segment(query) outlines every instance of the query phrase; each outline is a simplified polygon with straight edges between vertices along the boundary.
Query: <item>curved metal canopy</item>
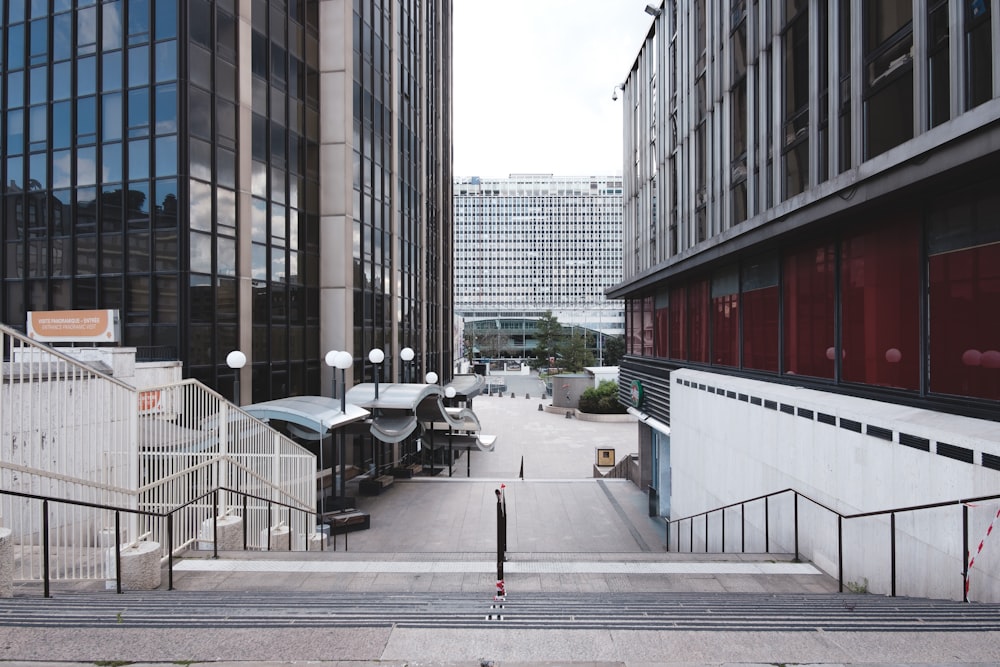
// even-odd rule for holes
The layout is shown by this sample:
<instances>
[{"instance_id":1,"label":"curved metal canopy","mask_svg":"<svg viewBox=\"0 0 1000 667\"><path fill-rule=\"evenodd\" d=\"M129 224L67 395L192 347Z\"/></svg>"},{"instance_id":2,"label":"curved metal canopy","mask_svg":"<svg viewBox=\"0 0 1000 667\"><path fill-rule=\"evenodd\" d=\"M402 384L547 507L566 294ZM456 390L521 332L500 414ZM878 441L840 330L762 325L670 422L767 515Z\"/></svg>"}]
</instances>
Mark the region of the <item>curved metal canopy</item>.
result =
<instances>
[{"instance_id":1,"label":"curved metal canopy","mask_svg":"<svg viewBox=\"0 0 1000 667\"><path fill-rule=\"evenodd\" d=\"M323 396L294 396L240 407L243 411L261 420L280 420L294 424L314 432L324 434L343 425L363 420L370 415L369 411L350 402L346 403L346 412L341 412L341 400Z\"/></svg>"}]
</instances>

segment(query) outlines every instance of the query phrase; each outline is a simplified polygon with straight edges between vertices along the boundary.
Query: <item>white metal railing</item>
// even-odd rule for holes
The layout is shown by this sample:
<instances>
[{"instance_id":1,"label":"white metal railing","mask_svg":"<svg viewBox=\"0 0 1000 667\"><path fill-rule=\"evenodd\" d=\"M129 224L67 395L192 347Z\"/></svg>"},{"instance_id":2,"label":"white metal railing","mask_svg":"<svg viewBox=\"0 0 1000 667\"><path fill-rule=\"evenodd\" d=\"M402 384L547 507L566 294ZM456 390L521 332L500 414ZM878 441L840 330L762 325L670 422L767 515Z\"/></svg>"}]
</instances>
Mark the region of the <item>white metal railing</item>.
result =
<instances>
[{"instance_id":1,"label":"white metal railing","mask_svg":"<svg viewBox=\"0 0 1000 667\"><path fill-rule=\"evenodd\" d=\"M0 324L3 361L0 388L0 489L19 493L156 513L168 512L221 485L304 509L315 509L314 455L232 405L211 389L193 381L139 390L54 348L40 344ZM201 540L211 547L211 519L215 513L244 515L243 502L231 507L227 493L221 493L217 509L209 498L189 505L175 514L172 543L168 543L164 519L128 512L117 518L112 511L58 502L48 503L25 496L0 494L0 527L11 528L15 580L38 580L42 575L43 545L47 544L49 572L51 579L113 579L116 519L125 543L143 536L160 543L163 557ZM248 548L266 548L267 527L291 521L293 534L306 535L314 531L315 517L310 513L270 511L264 501L247 502Z\"/></svg>"}]
</instances>

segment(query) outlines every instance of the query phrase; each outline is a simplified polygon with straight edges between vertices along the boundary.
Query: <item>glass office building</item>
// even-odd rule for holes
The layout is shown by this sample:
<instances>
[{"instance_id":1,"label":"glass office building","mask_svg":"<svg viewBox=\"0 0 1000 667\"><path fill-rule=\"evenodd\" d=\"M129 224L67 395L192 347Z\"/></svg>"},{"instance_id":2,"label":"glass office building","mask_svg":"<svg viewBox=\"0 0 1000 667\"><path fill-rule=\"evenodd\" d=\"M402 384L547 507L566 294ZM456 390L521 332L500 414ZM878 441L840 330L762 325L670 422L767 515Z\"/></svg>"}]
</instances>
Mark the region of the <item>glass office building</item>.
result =
<instances>
[{"instance_id":1,"label":"glass office building","mask_svg":"<svg viewBox=\"0 0 1000 667\"><path fill-rule=\"evenodd\" d=\"M9 325L23 327L28 310L119 309L125 345L137 347L140 357L180 359L185 373L229 395L236 375L223 362L229 350L242 349L250 360L241 375L243 402L321 392L325 351L344 348L356 355L355 382L364 377L368 349L413 347L419 366L446 372L451 358L450 1L358 0L351 2L237 0L10 0L3 5L0 64L3 218L0 227L0 318Z\"/></svg>"}]
</instances>

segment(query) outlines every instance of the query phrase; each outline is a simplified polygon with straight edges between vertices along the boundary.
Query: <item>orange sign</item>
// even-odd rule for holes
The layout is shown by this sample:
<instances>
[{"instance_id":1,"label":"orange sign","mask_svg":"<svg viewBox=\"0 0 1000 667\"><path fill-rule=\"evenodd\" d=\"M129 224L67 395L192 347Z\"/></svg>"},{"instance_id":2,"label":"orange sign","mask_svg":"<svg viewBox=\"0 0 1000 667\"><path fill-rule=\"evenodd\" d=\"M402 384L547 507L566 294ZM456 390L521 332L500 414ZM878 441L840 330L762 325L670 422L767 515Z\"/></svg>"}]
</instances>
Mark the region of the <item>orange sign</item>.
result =
<instances>
[{"instance_id":1,"label":"orange sign","mask_svg":"<svg viewBox=\"0 0 1000 667\"><path fill-rule=\"evenodd\" d=\"M159 390L147 390L139 392L138 397L140 414L146 414L163 412L160 403L161 395Z\"/></svg>"},{"instance_id":2,"label":"orange sign","mask_svg":"<svg viewBox=\"0 0 1000 667\"><path fill-rule=\"evenodd\" d=\"M44 342L118 342L120 337L118 333L118 310L68 310L66 311L28 311L27 316L27 331L30 338Z\"/></svg>"}]
</instances>

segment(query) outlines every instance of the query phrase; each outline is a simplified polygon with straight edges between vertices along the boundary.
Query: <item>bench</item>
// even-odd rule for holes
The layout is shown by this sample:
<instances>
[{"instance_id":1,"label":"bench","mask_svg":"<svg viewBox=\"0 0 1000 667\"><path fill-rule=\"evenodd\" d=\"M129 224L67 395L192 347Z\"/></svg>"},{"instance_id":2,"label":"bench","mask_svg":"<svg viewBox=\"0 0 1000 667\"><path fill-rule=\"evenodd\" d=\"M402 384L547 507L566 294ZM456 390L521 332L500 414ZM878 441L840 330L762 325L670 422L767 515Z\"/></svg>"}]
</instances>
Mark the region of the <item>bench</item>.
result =
<instances>
[{"instance_id":1,"label":"bench","mask_svg":"<svg viewBox=\"0 0 1000 667\"><path fill-rule=\"evenodd\" d=\"M321 516L321 522L329 526L331 535L337 535L362 530L370 529L370 515L352 508L335 512L325 513Z\"/></svg>"},{"instance_id":2,"label":"bench","mask_svg":"<svg viewBox=\"0 0 1000 667\"><path fill-rule=\"evenodd\" d=\"M414 463L406 466L392 468L391 473L394 478L411 478L418 475L422 470L422 465Z\"/></svg>"},{"instance_id":3,"label":"bench","mask_svg":"<svg viewBox=\"0 0 1000 667\"><path fill-rule=\"evenodd\" d=\"M365 495L379 495L382 491L390 486L396 479L390 475L381 475L376 477L364 479L359 482L359 492Z\"/></svg>"}]
</instances>

